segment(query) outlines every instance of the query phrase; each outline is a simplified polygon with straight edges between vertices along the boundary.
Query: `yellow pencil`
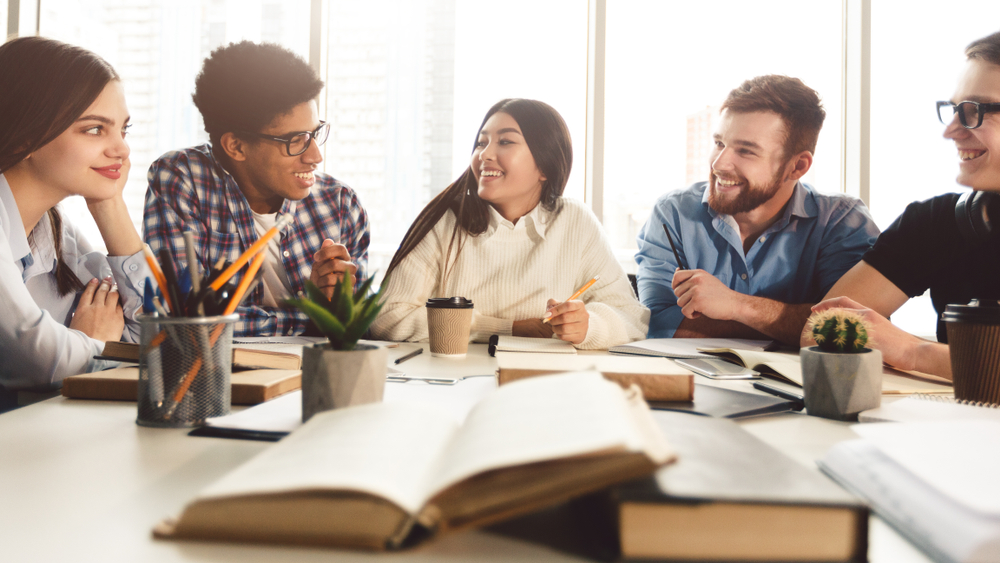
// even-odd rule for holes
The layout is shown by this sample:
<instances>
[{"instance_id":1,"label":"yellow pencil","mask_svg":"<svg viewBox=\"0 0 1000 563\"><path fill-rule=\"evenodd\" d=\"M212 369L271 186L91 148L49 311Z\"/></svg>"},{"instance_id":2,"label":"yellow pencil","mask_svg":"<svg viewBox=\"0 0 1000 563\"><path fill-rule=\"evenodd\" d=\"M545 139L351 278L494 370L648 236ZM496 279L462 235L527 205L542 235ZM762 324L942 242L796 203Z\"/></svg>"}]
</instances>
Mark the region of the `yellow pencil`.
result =
<instances>
[{"instance_id":1,"label":"yellow pencil","mask_svg":"<svg viewBox=\"0 0 1000 563\"><path fill-rule=\"evenodd\" d=\"M599 280L600 276L597 275L580 288L574 294L564 301L570 301L578 298L594 284ZM545 324L549 323L550 318L546 318L541 321Z\"/></svg>"}]
</instances>

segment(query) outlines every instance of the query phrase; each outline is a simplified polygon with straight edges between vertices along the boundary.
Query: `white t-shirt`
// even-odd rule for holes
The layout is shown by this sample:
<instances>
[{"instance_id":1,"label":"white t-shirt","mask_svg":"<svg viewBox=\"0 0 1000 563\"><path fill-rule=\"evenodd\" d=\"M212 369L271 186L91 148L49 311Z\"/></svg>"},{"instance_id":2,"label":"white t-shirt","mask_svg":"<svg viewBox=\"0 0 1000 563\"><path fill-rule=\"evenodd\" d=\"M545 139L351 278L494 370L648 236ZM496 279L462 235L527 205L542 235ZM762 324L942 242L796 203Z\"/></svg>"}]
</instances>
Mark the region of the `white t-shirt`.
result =
<instances>
[{"instance_id":1,"label":"white t-shirt","mask_svg":"<svg viewBox=\"0 0 1000 563\"><path fill-rule=\"evenodd\" d=\"M281 258L279 242L280 235L271 239L267 245L265 259L261 266L263 297L262 306L267 307L279 307L282 301L293 297L290 283ZM256 231L260 238L275 225L277 218L277 213L263 214L252 212Z\"/></svg>"}]
</instances>

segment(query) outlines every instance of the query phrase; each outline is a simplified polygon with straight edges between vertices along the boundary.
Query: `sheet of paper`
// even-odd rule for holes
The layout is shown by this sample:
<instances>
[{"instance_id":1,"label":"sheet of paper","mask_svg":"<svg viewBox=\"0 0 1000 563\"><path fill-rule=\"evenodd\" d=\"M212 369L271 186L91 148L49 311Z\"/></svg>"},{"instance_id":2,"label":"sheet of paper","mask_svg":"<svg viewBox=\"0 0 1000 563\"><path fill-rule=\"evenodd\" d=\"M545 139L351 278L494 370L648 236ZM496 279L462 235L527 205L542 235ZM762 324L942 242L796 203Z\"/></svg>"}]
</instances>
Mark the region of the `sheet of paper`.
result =
<instances>
[{"instance_id":1,"label":"sheet of paper","mask_svg":"<svg viewBox=\"0 0 1000 563\"><path fill-rule=\"evenodd\" d=\"M1000 450L1000 422L988 421L950 421L946 422L929 422L862 424L851 426L856 433L871 442L888 456L914 474L929 486L960 503L985 515L1000 518Z\"/></svg>"}]
</instances>

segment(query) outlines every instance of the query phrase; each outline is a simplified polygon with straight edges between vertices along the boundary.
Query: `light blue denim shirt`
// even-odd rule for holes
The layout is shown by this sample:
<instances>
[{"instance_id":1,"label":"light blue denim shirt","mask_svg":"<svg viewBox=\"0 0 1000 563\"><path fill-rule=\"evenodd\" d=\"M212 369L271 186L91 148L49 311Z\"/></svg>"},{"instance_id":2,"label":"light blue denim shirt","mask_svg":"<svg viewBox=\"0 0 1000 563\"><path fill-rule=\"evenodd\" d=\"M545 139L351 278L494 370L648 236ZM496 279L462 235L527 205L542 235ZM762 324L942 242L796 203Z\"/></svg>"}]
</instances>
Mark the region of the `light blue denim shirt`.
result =
<instances>
[{"instance_id":1,"label":"light blue denim shirt","mask_svg":"<svg viewBox=\"0 0 1000 563\"><path fill-rule=\"evenodd\" d=\"M684 317L671 287L673 275L677 265L662 225L667 225L682 260L692 269L702 269L714 275L730 288L741 293L768 298L787 303L810 303L819 301L842 275L859 261L878 236L879 231L865 206L859 199L843 194L821 194L807 184L798 183L780 218L756 240L745 255L737 224L732 216L717 213L708 206L708 182L699 182L686 189L669 193L658 199L647 222L637 237L638 289L640 301L651 310L648 338L671 338Z\"/></svg>"}]
</instances>

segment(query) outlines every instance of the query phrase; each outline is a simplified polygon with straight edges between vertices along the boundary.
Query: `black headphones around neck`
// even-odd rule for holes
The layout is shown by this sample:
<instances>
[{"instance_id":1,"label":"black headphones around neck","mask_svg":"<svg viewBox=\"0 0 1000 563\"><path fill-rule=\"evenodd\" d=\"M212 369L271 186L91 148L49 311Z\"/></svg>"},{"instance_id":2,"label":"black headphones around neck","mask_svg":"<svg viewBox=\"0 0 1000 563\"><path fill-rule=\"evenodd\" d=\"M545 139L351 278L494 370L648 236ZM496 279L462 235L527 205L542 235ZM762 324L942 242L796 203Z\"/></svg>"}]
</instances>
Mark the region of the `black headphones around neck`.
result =
<instances>
[{"instance_id":1,"label":"black headphones around neck","mask_svg":"<svg viewBox=\"0 0 1000 563\"><path fill-rule=\"evenodd\" d=\"M991 221L987 218L986 209L995 199L997 195L991 192L973 190L963 194L956 203L955 212L957 224L960 232L966 242L976 244L986 242L992 235L994 230Z\"/></svg>"}]
</instances>

